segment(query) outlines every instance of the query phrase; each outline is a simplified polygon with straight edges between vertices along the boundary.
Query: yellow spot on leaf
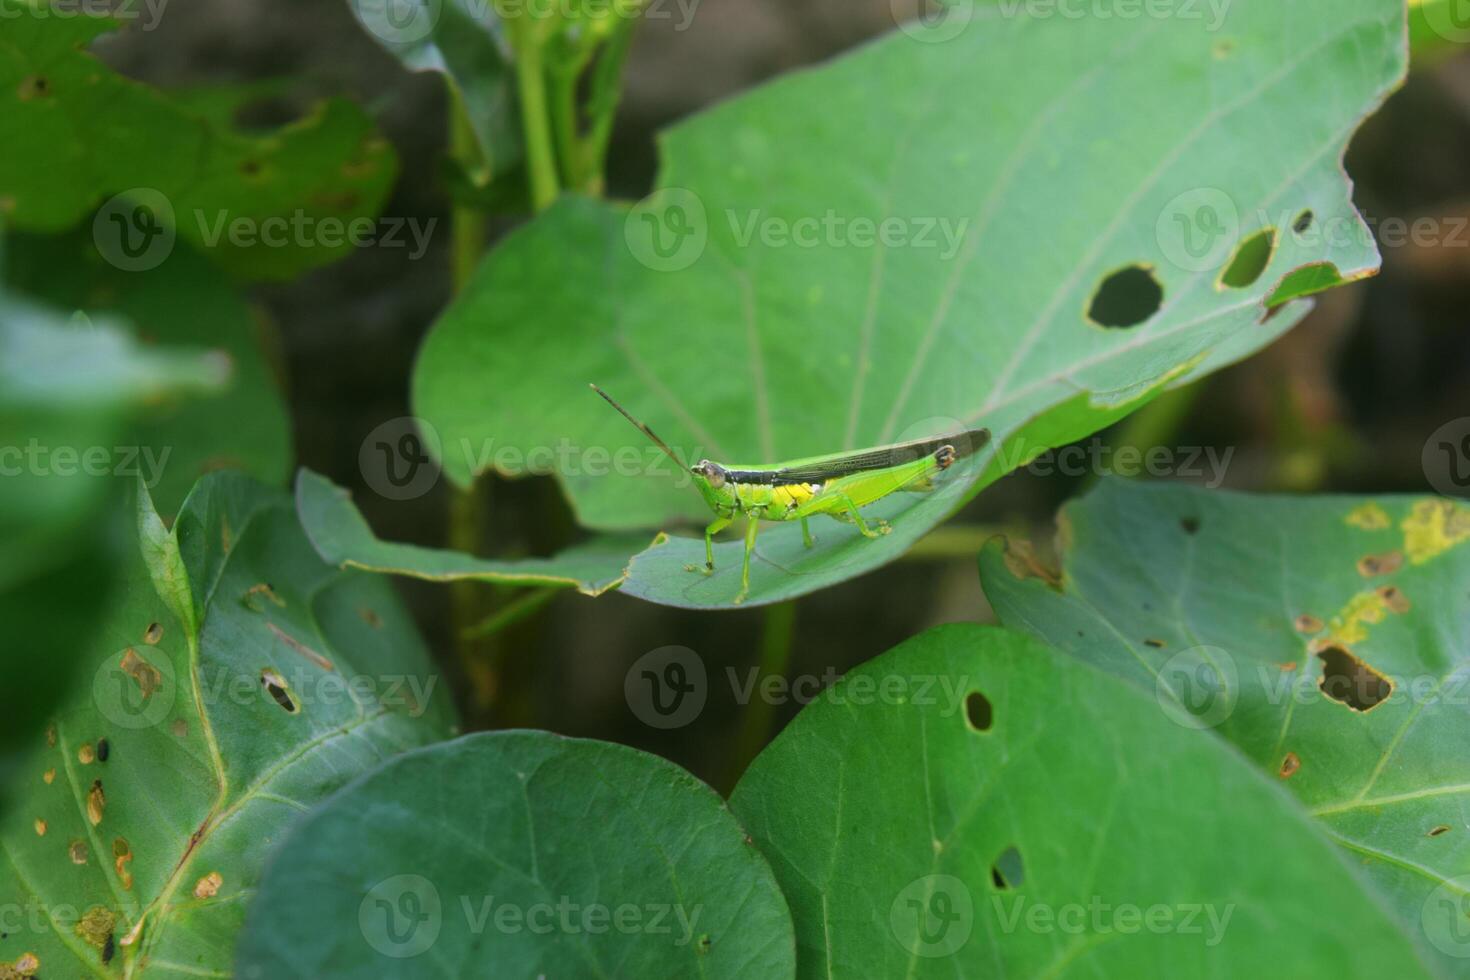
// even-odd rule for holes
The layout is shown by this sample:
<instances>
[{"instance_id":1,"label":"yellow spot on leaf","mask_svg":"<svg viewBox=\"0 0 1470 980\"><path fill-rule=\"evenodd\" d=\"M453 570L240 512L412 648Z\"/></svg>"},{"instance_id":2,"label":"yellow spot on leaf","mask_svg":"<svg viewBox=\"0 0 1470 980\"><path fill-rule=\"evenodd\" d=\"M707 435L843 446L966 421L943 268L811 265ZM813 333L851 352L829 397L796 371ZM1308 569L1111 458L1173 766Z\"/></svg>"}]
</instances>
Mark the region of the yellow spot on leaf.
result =
<instances>
[{"instance_id":1,"label":"yellow spot on leaf","mask_svg":"<svg viewBox=\"0 0 1470 980\"><path fill-rule=\"evenodd\" d=\"M39 836L44 836L47 830L47 824L45 820L38 818L34 822L35 833Z\"/></svg>"},{"instance_id":2,"label":"yellow spot on leaf","mask_svg":"<svg viewBox=\"0 0 1470 980\"><path fill-rule=\"evenodd\" d=\"M87 847L83 841L75 840L69 844L69 857L73 864L82 865L86 863L88 854Z\"/></svg>"},{"instance_id":3,"label":"yellow spot on leaf","mask_svg":"<svg viewBox=\"0 0 1470 980\"><path fill-rule=\"evenodd\" d=\"M1366 639L1368 632L1368 625L1382 622L1388 610L1387 603L1378 592L1370 591L1357 594L1350 600L1341 612L1329 621L1327 635L1313 643L1314 650L1334 645L1349 645L1359 643Z\"/></svg>"},{"instance_id":4,"label":"yellow spot on leaf","mask_svg":"<svg viewBox=\"0 0 1470 980\"><path fill-rule=\"evenodd\" d=\"M78 922L75 928L75 933L91 946L101 949L112 935L116 921L116 913L103 906L94 906L87 911Z\"/></svg>"},{"instance_id":5,"label":"yellow spot on leaf","mask_svg":"<svg viewBox=\"0 0 1470 980\"><path fill-rule=\"evenodd\" d=\"M127 865L133 858L130 846L124 838L117 838L112 846L115 858L115 870L125 890L131 890L133 882L133 877Z\"/></svg>"},{"instance_id":6,"label":"yellow spot on leaf","mask_svg":"<svg viewBox=\"0 0 1470 980\"><path fill-rule=\"evenodd\" d=\"M53 783L56 775L56 770L53 768L47 770L43 775L43 780L45 784L49 785Z\"/></svg>"},{"instance_id":7,"label":"yellow spot on leaf","mask_svg":"<svg viewBox=\"0 0 1470 980\"><path fill-rule=\"evenodd\" d=\"M1404 550L1412 564L1419 565L1470 539L1470 510L1454 501L1446 499L1426 499L1415 503L1410 513L1401 524L1404 535Z\"/></svg>"},{"instance_id":8,"label":"yellow spot on leaf","mask_svg":"<svg viewBox=\"0 0 1470 980\"><path fill-rule=\"evenodd\" d=\"M25 952L11 963L0 963L0 980L27 980L37 974L41 964L39 958L32 952Z\"/></svg>"},{"instance_id":9,"label":"yellow spot on leaf","mask_svg":"<svg viewBox=\"0 0 1470 980\"><path fill-rule=\"evenodd\" d=\"M1370 502L1353 509L1345 518L1346 524L1365 530L1379 530L1391 527L1391 521L1387 513L1376 503Z\"/></svg>"},{"instance_id":10,"label":"yellow spot on leaf","mask_svg":"<svg viewBox=\"0 0 1470 980\"><path fill-rule=\"evenodd\" d=\"M89 820L94 826L100 823L103 817L106 801L101 781L96 779L92 785L87 795L86 808Z\"/></svg>"},{"instance_id":11,"label":"yellow spot on leaf","mask_svg":"<svg viewBox=\"0 0 1470 980\"><path fill-rule=\"evenodd\" d=\"M91 764L95 759L95 752L91 743L84 743L79 746L77 754L79 762L83 764Z\"/></svg>"},{"instance_id":12,"label":"yellow spot on leaf","mask_svg":"<svg viewBox=\"0 0 1470 980\"><path fill-rule=\"evenodd\" d=\"M212 871L199 879L194 886L193 893L196 898L210 898L217 894L223 882L221 874L216 871Z\"/></svg>"}]
</instances>

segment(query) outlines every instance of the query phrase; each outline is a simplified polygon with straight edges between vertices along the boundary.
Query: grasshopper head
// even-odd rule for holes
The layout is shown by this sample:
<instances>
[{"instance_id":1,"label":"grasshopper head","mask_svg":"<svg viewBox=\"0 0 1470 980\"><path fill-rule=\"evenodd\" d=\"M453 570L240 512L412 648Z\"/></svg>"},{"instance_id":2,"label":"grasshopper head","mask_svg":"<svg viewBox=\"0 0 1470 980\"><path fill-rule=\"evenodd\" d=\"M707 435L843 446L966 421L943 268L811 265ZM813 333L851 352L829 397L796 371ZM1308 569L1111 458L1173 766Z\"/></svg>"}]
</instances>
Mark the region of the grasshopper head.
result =
<instances>
[{"instance_id":1,"label":"grasshopper head","mask_svg":"<svg viewBox=\"0 0 1470 980\"><path fill-rule=\"evenodd\" d=\"M727 471L718 464L707 459L703 459L690 468L695 485L708 505L717 512L732 506L735 498L734 487L727 479Z\"/></svg>"}]
</instances>

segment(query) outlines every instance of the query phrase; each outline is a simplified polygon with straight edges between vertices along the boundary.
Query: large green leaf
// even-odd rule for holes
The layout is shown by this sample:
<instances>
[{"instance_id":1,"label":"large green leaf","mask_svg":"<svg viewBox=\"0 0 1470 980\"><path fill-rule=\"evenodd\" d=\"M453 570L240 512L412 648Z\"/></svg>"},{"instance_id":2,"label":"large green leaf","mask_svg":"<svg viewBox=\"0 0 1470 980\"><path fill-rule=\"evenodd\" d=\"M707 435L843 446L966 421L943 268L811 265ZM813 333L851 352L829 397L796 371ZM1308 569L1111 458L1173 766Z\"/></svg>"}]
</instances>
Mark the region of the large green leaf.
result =
<instances>
[{"instance_id":1,"label":"large green leaf","mask_svg":"<svg viewBox=\"0 0 1470 980\"><path fill-rule=\"evenodd\" d=\"M504 29L490 0L432 0L424 4L404 3L399 0L353 0L348 6L370 36L412 71L433 71L443 74L462 100L465 113L474 132L485 169L498 176L516 164L521 156L520 125L513 84L514 71Z\"/></svg>"},{"instance_id":2,"label":"large green leaf","mask_svg":"<svg viewBox=\"0 0 1470 980\"><path fill-rule=\"evenodd\" d=\"M699 498L645 451L639 436L585 388L598 381L688 456L754 463L870 445L965 424L985 424L1000 437L969 474L955 474L937 495L895 497L887 514L896 531L879 543L829 521L813 554L801 556L794 525L763 530L752 579L752 603L793 596L886 562L990 480L1042 449L1083 436L1139 405L1162 386L1191 378L1265 345L1298 318L1294 308L1263 322L1266 306L1376 270L1377 256L1339 165L1345 141L1405 70L1404 13L1400 0L1230 4L1222 22L1184 17L1149 19L975 16L960 32L912 26L820 69L792 76L701 115L664 134L660 191L634 209L568 199L505 241L429 334L414 376L415 407L443 436L445 472L462 485L481 472L554 472L584 525L597 528L645 527L705 516ZM702 543L675 540L635 564L626 590L660 602L724 606L738 593L741 543L721 544L714 577L691 579L682 566L702 564ZM1086 318L1102 280L1131 263L1150 267L1163 289L1163 309L1134 328L1106 328ZM1240 288L1217 285L1235 247L1269 223L1280 242L1256 281ZM601 466L608 454L633 452L628 465ZM568 447L599 452L597 466Z\"/></svg>"},{"instance_id":3,"label":"large green leaf","mask_svg":"<svg viewBox=\"0 0 1470 980\"><path fill-rule=\"evenodd\" d=\"M780 978L795 975L791 917L770 869L717 794L671 763L626 747L535 732L475 734L401 757L344 789L297 826L271 862L241 939L236 976L248 978L424 978L495 977Z\"/></svg>"},{"instance_id":4,"label":"large green leaf","mask_svg":"<svg viewBox=\"0 0 1470 980\"><path fill-rule=\"evenodd\" d=\"M1289 796L1218 741L1176 728L1130 687L1025 636L987 627L953 626L930 631L850 673L802 712L752 764L730 802L772 864L796 922L799 973L805 977L1427 977L1416 950L1344 859Z\"/></svg>"},{"instance_id":5,"label":"large green leaf","mask_svg":"<svg viewBox=\"0 0 1470 980\"><path fill-rule=\"evenodd\" d=\"M343 237L347 221L372 220L396 176L395 154L360 107L344 99L329 100L307 117L267 134L246 134L231 127L219 111L202 111L116 73L86 50L91 41L117 27L115 19L74 10L67 16L38 16L31 8L50 5L39 0L0 0L6 28L0 44L0 212L15 230L57 231L70 228L115 194L93 223L99 249L128 268L143 268L165 255L175 235L208 249L211 258L237 274L254 278L287 278L347 254L354 246Z\"/></svg>"},{"instance_id":6,"label":"large green leaf","mask_svg":"<svg viewBox=\"0 0 1470 980\"><path fill-rule=\"evenodd\" d=\"M142 347L115 320L71 317L7 293L0 293L0 541L0 621L6 625L6 642L0 649L0 667L14 696L0 719L0 786L9 786L21 754L65 690L75 656L94 629L112 582L118 504L128 483L112 477L116 448L143 404L160 398L218 390L229 371L221 359L204 352Z\"/></svg>"},{"instance_id":7,"label":"large green leaf","mask_svg":"<svg viewBox=\"0 0 1470 980\"><path fill-rule=\"evenodd\" d=\"M349 492L305 468L299 472L296 483L296 500L301 523L312 543L325 560L337 566L443 582L473 580L505 585L574 587L586 595L598 595L623 583L628 556L649 543L646 535L606 535L568 549L552 557L504 560L484 559L449 550L386 542L377 538L351 500Z\"/></svg>"},{"instance_id":8,"label":"large green leaf","mask_svg":"<svg viewBox=\"0 0 1470 980\"><path fill-rule=\"evenodd\" d=\"M13 235L8 242L9 281L19 289L59 306L121 315L135 324L135 333L149 344L209 346L226 352L231 369L231 385L222 393L205 401L155 398L134 429L129 445L116 454L115 469L141 473L160 512L173 515L201 474L219 468L239 469L269 484L283 485L292 465L291 438L284 402L262 350L260 320L223 275L189 247L179 245L157 268L128 272L108 264L97 254L86 234L62 236Z\"/></svg>"},{"instance_id":9,"label":"large green leaf","mask_svg":"<svg viewBox=\"0 0 1470 980\"><path fill-rule=\"evenodd\" d=\"M1060 593L994 542L981 559L986 593L1004 623L1028 631L1155 694L1163 711L1186 727L1212 728L1294 792L1373 879L1408 924L1422 927L1449 957L1470 957L1470 940L1460 903L1470 891L1470 731L1466 724L1466 593L1470 586L1470 508L1447 499L1254 496L1107 480L1059 518L1064 561Z\"/></svg>"},{"instance_id":10,"label":"large green leaf","mask_svg":"<svg viewBox=\"0 0 1470 980\"><path fill-rule=\"evenodd\" d=\"M83 681L21 768L0 838L6 872L0 879L0 905L34 911L0 940L0 963L39 960L39 976L196 976L228 973L232 944L267 850L302 810L390 755L449 735L453 721L421 640L385 581L328 567L316 556L297 525L289 497L231 473L204 478L168 531L143 494L126 575L81 658Z\"/></svg>"}]
</instances>

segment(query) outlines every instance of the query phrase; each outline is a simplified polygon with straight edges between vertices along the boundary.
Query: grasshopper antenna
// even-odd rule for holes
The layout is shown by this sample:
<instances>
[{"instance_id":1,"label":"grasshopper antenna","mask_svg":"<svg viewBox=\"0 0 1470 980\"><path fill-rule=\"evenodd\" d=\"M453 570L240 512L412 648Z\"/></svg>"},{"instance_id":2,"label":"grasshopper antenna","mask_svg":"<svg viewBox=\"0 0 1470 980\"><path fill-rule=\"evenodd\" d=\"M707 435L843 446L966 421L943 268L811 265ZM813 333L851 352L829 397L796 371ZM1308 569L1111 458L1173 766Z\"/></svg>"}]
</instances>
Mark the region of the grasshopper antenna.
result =
<instances>
[{"instance_id":1,"label":"grasshopper antenna","mask_svg":"<svg viewBox=\"0 0 1470 980\"><path fill-rule=\"evenodd\" d=\"M689 470L688 465L644 423L636 419L622 406L593 382L590 387L644 434L672 460L684 470Z\"/></svg>"}]
</instances>

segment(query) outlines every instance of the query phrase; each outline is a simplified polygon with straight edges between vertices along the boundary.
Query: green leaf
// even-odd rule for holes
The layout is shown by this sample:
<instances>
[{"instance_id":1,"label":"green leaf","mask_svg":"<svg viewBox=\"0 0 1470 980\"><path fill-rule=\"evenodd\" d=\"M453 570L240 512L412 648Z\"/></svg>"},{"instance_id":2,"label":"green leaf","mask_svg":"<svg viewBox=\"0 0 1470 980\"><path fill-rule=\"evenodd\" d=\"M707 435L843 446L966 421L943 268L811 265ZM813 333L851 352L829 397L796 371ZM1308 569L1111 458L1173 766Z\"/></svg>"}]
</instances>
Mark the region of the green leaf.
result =
<instances>
[{"instance_id":1,"label":"green leaf","mask_svg":"<svg viewBox=\"0 0 1470 980\"><path fill-rule=\"evenodd\" d=\"M792 922L771 870L716 793L673 764L624 746L520 731L476 734L398 758L344 789L299 824L272 860L242 936L235 975L241 978L311 977L368 978L504 977L779 978L795 975Z\"/></svg>"},{"instance_id":2,"label":"green leaf","mask_svg":"<svg viewBox=\"0 0 1470 980\"><path fill-rule=\"evenodd\" d=\"M125 272L105 262L97 253L88 234L60 236L17 235L8 239L9 281L23 291L61 307L88 309L94 318L115 313L135 324L137 336L154 345L205 345L224 351L232 370L230 387L210 399L155 398L133 429L133 445L123 450L132 458L114 460L142 474L161 513L173 515L201 474L218 468L237 468L267 483L284 486L292 463L291 433L284 402L263 350L261 316L236 292L224 275L188 246L177 246L157 268Z\"/></svg>"},{"instance_id":3,"label":"green leaf","mask_svg":"<svg viewBox=\"0 0 1470 980\"><path fill-rule=\"evenodd\" d=\"M0 43L0 146L0 211L14 230L55 232L73 227L107 199L92 225L100 250L125 268L144 268L165 256L176 235L207 250L211 258L237 276L281 280L344 256L354 247L339 231L349 222L372 219L385 200L398 168L392 150L360 108L344 98L326 101L306 117L267 134L245 134L226 124L215 110L195 111L192 96L176 104L164 93L117 74L88 51L88 45L117 26L115 19L78 12L70 17L37 16L29 11L35 0L0 0L7 29ZM236 221L245 232L231 234Z\"/></svg>"},{"instance_id":4,"label":"green leaf","mask_svg":"<svg viewBox=\"0 0 1470 980\"><path fill-rule=\"evenodd\" d=\"M803 711L751 765L730 802L770 861L795 918L800 972L803 977L1275 976L1328 977L1428 976L1413 947L1340 854L1287 795L1220 742L1177 729L1130 687L1022 635L966 624L932 630L848 674Z\"/></svg>"},{"instance_id":5,"label":"green leaf","mask_svg":"<svg viewBox=\"0 0 1470 980\"><path fill-rule=\"evenodd\" d=\"M0 719L0 785L9 786L23 754L66 688L75 656L92 635L114 583L112 567L120 549L113 533L123 516L119 501L130 484L110 477L106 463L143 402L185 391L215 391L228 373L220 359L209 354L141 347L114 320L73 318L0 290L0 541L0 621L6 625L6 642L0 649L0 667L14 696ZM10 794L0 794L0 812Z\"/></svg>"},{"instance_id":6,"label":"green leaf","mask_svg":"<svg viewBox=\"0 0 1470 980\"><path fill-rule=\"evenodd\" d=\"M28 953L40 960L39 975L188 976L228 972L232 946L267 851L299 813L387 756L450 735L453 719L422 642L385 581L329 568L316 556L297 525L289 497L234 474L215 474L201 481L166 536L147 502L121 584L81 656L81 682L10 785L17 795L0 828L0 905L36 911L19 930L7 930L1 963ZM189 630L175 610L202 624Z\"/></svg>"},{"instance_id":7,"label":"green leaf","mask_svg":"<svg viewBox=\"0 0 1470 980\"><path fill-rule=\"evenodd\" d=\"M764 528L752 572L751 604L796 595L884 564L1026 454L1087 435L1157 393L1257 350L1295 322L1302 303L1263 322L1268 301L1373 273L1379 261L1339 165L1342 149L1361 119L1404 74L1403 7L1395 0L1232 5L1219 26L1202 19L975 18L957 35L914 26L816 70L795 75L706 112L664 134L660 191L632 210L571 198L505 240L427 337L414 377L414 406L442 435L445 472L463 486L480 473L554 472L586 527L623 529L710 518L699 500L587 386L597 381L686 455L764 464L981 423L999 437L974 470L934 495L894 497L885 513L895 532L879 543L858 540L854 529L825 522L815 552L797 558L795 525ZM739 590L740 541L721 544L709 580L663 573L639 587L639 567L680 570L695 547L677 542L636 562L627 590L658 602L726 606ZM1277 246L1261 277L1247 288L1216 288L1235 246L1269 224L1278 227ZM1137 271L1097 299L1103 280L1133 263L1148 266L1163 288L1163 309L1132 329L1102 328L1149 294ZM632 465L595 466L565 445L602 457L631 452ZM1292 276L1293 270L1330 263L1332 278Z\"/></svg>"},{"instance_id":8,"label":"green leaf","mask_svg":"<svg viewBox=\"0 0 1470 980\"><path fill-rule=\"evenodd\" d=\"M521 158L520 124L513 81L514 72L503 26L490 0L433 0L422 5L402 5L390 0L357 0L349 6L366 33L410 70L440 72L460 98L476 138L485 170L497 177L510 170Z\"/></svg>"},{"instance_id":9,"label":"green leaf","mask_svg":"<svg viewBox=\"0 0 1470 980\"><path fill-rule=\"evenodd\" d=\"M302 525L322 559L336 566L442 582L473 580L505 585L546 586L568 586L593 597L622 584L629 556L648 545L647 535L606 535L573 547L547 559L529 558L506 560L481 559L455 551L380 541L351 500L350 492L308 469L299 471L296 483L296 502Z\"/></svg>"},{"instance_id":10,"label":"green leaf","mask_svg":"<svg viewBox=\"0 0 1470 980\"><path fill-rule=\"evenodd\" d=\"M1453 959L1470 955L1470 943L1460 936L1458 897L1470 891L1470 839L1465 814L1470 768L1465 711L1465 598L1470 578L1470 509L1444 498L1256 496L1107 479L1059 517L1064 558L1061 593L1028 571L1017 549L992 542L980 561L987 595L1004 624L1028 631L1150 692L1164 713L1185 727L1212 728L1295 794L1372 879L1409 928L1423 927L1436 947Z\"/></svg>"}]
</instances>

